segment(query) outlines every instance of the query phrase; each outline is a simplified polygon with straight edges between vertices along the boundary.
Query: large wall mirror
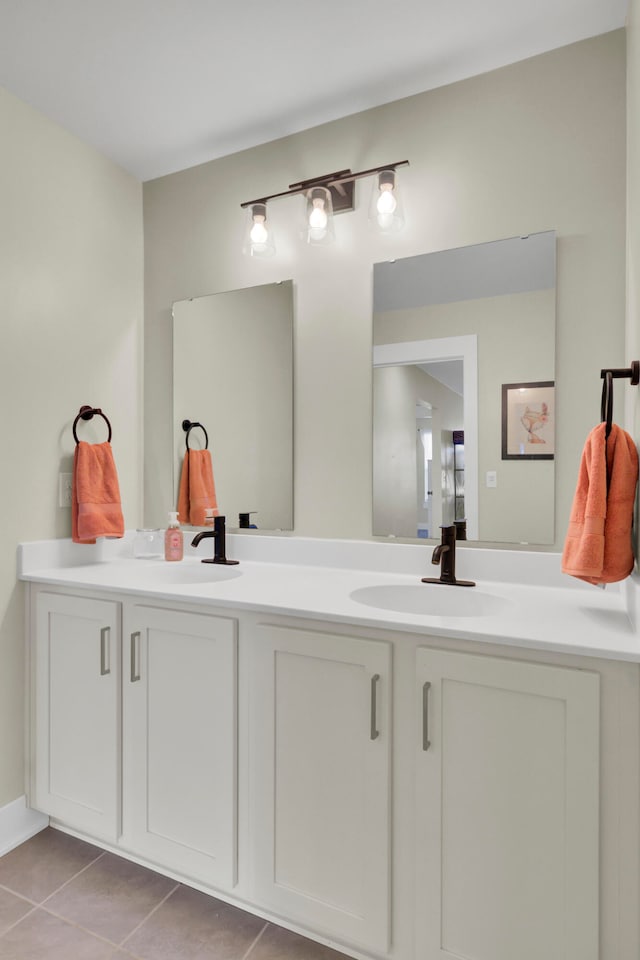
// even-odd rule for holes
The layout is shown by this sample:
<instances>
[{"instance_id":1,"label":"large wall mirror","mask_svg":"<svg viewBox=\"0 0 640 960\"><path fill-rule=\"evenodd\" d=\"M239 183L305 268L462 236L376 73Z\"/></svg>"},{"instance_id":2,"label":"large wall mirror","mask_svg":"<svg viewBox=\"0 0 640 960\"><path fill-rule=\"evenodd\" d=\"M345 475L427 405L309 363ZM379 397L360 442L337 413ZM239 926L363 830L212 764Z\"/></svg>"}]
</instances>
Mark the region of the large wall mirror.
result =
<instances>
[{"instance_id":1,"label":"large wall mirror","mask_svg":"<svg viewBox=\"0 0 640 960\"><path fill-rule=\"evenodd\" d=\"M428 254L374 265L373 369L373 532L376 536L440 539L439 526L465 519L468 538L491 542L546 544L554 543L555 329L556 236L551 231Z\"/></svg>"},{"instance_id":2,"label":"large wall mirror","mask_svg":"<svg viewBox=\"0 0 640 960\"><path fill-rule=\"evenodd\" d=\"M251 524L262 530L292 530L293 518L293 284L291 280L176 302L173 306L173 425L174 496L176 500L185 452L184 420L201 423L208 434L218 506L231 529L239 527L239 514L252 511ZM195 428L189 435L190 448L204 446L204 432Z\"/></svg>"}]
</instances>

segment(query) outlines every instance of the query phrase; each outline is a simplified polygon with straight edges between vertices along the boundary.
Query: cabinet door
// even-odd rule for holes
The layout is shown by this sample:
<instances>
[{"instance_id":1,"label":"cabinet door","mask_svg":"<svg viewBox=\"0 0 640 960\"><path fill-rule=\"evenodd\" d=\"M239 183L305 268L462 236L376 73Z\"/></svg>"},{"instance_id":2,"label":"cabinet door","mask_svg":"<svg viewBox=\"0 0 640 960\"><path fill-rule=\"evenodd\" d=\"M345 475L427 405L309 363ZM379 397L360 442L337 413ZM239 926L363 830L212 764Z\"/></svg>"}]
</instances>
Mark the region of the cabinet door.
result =
<instances>
[{"instance_id":1,"label":"cabinet door","mask_svg":"<svg viewBox=\"0 0 640 960\"><path fill-rule=\"evenodd\" d=\"M119 826L120 766L120 664L119 603L40 592L36 602L35 671L34 707L35 715L35 777L33 806L76 829L109 841L117 840Z\"/></svg>"},{"instance_id":2,"label":"cabinet door","mask_svg":"<svg viewBox=\"0 0 640 960\"><path fill-rule=\"evenodd\" d=\"M417 959L422 960L542 960L598 960L599 676L588 672L421 648L417 651L416 750Z\"/></svg>"},{"instance_id":3,"label":"cabinet door","mask_svg":"<svg viewBox=\"0 0 640 960\"><path fill-rule=\"evenodd\" d=\"M123 844L144 857L206 884L228 889L236 882L236 747L237 737L236 620L161 609L136 604L125 609L123 749L124 757Z\"/></svg>"},{"instance_id":4,"label":"cabinet door","mask_svg":"<svg viewBox=\"0 0 640 960\"><path fill-rule=\"evenodd\" d=\"M258 626L251 651L250 758L251 836L255 854L256 900L283 916L333 936L385 951L389 942L389 778L391 650L383 643L267 625Z\"/></svg>"}]
</instances>

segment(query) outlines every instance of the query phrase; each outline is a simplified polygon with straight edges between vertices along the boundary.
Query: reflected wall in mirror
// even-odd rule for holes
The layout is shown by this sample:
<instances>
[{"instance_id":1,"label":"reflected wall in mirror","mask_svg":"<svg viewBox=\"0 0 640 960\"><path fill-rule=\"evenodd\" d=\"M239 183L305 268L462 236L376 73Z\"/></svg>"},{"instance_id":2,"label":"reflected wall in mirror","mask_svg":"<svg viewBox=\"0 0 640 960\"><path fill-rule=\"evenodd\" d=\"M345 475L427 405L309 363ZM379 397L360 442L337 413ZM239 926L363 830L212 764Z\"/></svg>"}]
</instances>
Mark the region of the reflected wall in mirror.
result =
<instances>
[{"instance_id":1,"label":"reflected wall in mirror","mask_svg":"<svg viewBox=\"0 0 640 960\"><path fill-rule=\"evenodd\" d=\"M291 280L176 302L173 306L173 406L174 494L176 502L186 447L182 420L201 422L208 434L219 513L226 516L228 528L238 528L240 513L252 512L251 524L263 530L291 530L293 526L293 284ZM188 436L192 450L204 445L204 433L196 428Z\"/></svg>"},{"instance_id":2,"label":"reflected wall in mirror","mask_svg":"<svg viewBox=\"0 0 640 960\"><path fill-rule=\"evenodd\" d=\"M553 230L374 265L373 370L373 532L376 536L440 538L440 525L465 518L468 538L492 542L544 544L554 543L554 459L502 460L502 385L555 380L555 312L556 240Z\"/></svg>"}]
</instances>

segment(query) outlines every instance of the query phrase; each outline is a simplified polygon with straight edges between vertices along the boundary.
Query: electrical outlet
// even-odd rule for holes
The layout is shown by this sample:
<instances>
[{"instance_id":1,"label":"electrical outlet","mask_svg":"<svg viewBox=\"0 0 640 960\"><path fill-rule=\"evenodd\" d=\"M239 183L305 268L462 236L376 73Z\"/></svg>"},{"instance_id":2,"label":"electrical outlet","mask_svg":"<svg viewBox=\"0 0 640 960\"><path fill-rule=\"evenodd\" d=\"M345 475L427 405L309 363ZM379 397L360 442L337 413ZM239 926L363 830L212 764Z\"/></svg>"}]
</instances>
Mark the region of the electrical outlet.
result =
<instances>
[{"instance_id":1,"label":"electrical outlet","mask_svg":"<svg viewBox=\"0 0 640 960\"><path fill-rule=\"evenodd\" d=\"M64 508L72 506L72 473L59 473L59 507Z\"/></svg>"}]
</instances>

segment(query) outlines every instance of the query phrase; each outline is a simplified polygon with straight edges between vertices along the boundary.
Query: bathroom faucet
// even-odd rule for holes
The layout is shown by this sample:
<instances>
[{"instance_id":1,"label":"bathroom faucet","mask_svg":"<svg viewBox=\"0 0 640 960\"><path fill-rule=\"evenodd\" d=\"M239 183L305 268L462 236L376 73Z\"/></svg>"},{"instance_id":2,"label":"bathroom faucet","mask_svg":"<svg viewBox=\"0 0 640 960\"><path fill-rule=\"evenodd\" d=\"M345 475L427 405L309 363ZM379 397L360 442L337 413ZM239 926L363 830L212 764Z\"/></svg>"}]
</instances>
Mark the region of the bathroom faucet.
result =
<instances>
[{"instance_id":1,"label":"bathroom faucet","mask_svg":"<svg viewBox=\"0 0 640 960\"><path fill-rule=\"evenodd\" d=\"M475 586L475 582L457 579L455 575L455 554L458 529L455 524L441 526L441 543L435 547L432 556L432 563L441 567L440 578L422 578L422 582L427 583L443 584L463 586Z\"/></svg>"},{"instance_id":2,"label":"bathroom faucet","mask_svg":"<svg viewBox=\"0 0 640 960\"><path fill-rule=\"evenodd\" d=\"M226 558L226 525L225 516L218 516L214 518L214 529L210 530L202 531L195 535L190 545L197 547L204 538L214 538L215 544L213 558L205 558L200 562L228 565L235 565L240 562L236 560L230 560Z\"/></svg>"}]
</instances>

